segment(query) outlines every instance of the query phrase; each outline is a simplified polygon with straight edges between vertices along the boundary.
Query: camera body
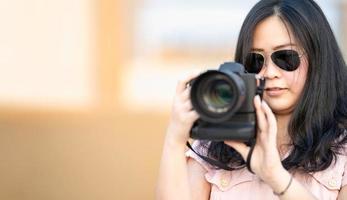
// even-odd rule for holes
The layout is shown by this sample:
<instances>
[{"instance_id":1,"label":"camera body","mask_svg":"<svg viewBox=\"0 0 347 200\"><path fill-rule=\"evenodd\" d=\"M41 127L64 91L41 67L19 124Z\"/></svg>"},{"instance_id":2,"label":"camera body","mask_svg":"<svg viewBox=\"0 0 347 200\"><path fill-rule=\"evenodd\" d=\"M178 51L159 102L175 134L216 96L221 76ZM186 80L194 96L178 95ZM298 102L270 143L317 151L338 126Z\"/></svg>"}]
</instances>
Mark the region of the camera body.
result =
<instances>
[{"instance_id":1,"label":"camera body","mask_svg":"<svg viewBox=\"0 0 347 200\"><path fill-rule=\"evenodd\" d=\"M209 70L201 74L191 82L191 89L190 96L193 107L201 117L194 123L190 133L190 137L195 139L220 141L229 140L248 141L251 139L256 137L256 115L253 100L256 94L262 96L264 84L263 80L258 81L256 74L246 73L243 64L229 62L221 65L218 70Z\"/></svg>"}]
</instances>

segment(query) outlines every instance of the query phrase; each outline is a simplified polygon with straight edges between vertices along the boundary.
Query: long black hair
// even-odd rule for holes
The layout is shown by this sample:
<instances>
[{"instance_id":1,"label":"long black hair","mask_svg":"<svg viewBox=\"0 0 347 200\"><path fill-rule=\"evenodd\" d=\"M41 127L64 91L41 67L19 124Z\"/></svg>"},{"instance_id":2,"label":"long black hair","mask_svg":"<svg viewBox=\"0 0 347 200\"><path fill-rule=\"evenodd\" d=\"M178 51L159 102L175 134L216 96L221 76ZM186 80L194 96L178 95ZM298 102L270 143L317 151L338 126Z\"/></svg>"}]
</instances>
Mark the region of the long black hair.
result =
<instances>
[{"instance_id":1,"label":"long black hair","mask_svg":"<svg viewBox=\"0 0 347 200\"><path fill-rule=\"evenodd\" d=\"M286 169L298 169L308 172L312 172L321 171L328 168L336 159L337 154L341 153L347 141L346 133L347 105L347 86L346 79L347 75L346 66L343 57L333 33L327 20L320 7L312 0L260 0L251 10L247 16L243 24L240 32L235 55L235 61L241 63L245 64L245 55L251 51L253 40L254 30L259 23L270 16L276 16L280 18L293 35L306 54L309 65L306 82L302 93L288 125L288 130L291 141L292 150L288 157L281 162ZM218 160L234 169L246 166L240 154L230 147L221 142L202 142L200 147L206 147L208 156Z\"/></svg>"}]
</instances>

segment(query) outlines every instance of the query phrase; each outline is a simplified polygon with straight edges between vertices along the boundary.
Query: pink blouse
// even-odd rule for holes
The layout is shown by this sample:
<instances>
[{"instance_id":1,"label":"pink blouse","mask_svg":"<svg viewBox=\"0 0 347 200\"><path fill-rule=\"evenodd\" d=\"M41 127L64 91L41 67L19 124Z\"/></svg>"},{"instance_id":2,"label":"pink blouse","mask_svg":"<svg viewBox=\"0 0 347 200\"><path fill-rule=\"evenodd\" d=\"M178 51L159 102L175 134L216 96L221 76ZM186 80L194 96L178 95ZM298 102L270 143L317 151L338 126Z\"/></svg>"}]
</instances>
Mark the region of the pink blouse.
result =
<instances>
[{"instance_id":1,"label":"pink blouse","mask_svg":"<svg viewBox=\"0 0 347 200\"><path fill-rule=\"evenodd\" d=\"M211 184L211 190L210 199L213 200L240 199L253 200L274 200L280 199L273 194L271 187L266 184L255 175L251 173L245 168L233 171L219 170L214 169L211 165L207 163L194 153L194 152L190 150L186 152L186 156L194 159L204 167L207 171L204 178ZM326 170L310 174L305 176L295 173L294 178L298 181L319 199L328 200L336 200L340 189L347 184L347 157L345 153L344 155L337 155L337 159L336 164L333 164ZM196 146L196 142L192 147Z\"/></svg>"}]
</instances>

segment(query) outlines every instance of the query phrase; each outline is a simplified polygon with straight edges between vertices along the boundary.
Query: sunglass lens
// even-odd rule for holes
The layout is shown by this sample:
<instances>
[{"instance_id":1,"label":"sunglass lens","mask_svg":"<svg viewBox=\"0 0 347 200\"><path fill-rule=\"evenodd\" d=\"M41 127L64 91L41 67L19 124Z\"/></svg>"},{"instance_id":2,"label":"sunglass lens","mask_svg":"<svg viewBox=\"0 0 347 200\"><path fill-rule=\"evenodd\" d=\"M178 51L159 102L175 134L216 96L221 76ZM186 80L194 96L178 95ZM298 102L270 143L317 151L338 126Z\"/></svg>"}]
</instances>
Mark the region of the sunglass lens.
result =
<instances>
[{"instance_id":1,"label":"sunglass lens","mask_svg":"<svg viewBox=\"0 0 347 200\"><path fill-rule=\"evenodd\" d=\"M245 67L247 71L247 72L252 73L258 73L260 72L262 67L264 63L264 58L261 54L257 53L249 53L246 58L245 63Z\"/></svg>"},{"instance_id":2,"label":"sunglass lens","mask_svg":"<svg viewBox=\"0 0 347 200\"><path fill-rule=\"evenodd\" d=\"M292 50L279 50L281 51L274 52L271 56L272 59L275 64L282 69L288 71L293 71L297 69L299 67L300 63L300 59L299 55L296 51Z\"/></svg>"}]
</instances>

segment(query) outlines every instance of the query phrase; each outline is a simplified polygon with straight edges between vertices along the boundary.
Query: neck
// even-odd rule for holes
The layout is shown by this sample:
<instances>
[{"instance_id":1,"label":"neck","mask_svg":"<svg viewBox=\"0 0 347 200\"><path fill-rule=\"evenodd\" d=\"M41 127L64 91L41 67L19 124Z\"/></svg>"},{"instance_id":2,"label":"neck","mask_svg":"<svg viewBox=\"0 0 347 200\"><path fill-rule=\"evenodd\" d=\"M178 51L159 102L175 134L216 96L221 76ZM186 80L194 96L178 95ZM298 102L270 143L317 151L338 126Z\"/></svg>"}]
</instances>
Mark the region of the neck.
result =
<instances>
[{"instance_id":1,"label":"neck","mask_svg":"<svg viewBox=\"0 0 347 200\"><path fill-rule=\"evenodd\" d=\"M280 115L276 115L277 123L277 147L279 151L282 156L288 151L288 144L290 144L290 138L288 132L288 126L291 116L291 114L284 114L286 115L281 114Z\"/></svg>"}]
</instances>

